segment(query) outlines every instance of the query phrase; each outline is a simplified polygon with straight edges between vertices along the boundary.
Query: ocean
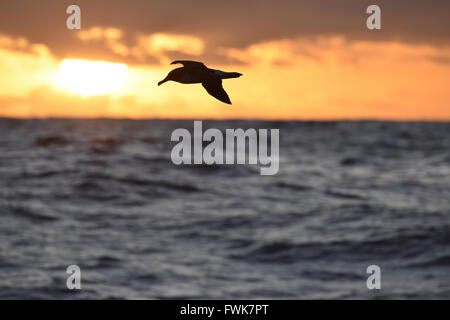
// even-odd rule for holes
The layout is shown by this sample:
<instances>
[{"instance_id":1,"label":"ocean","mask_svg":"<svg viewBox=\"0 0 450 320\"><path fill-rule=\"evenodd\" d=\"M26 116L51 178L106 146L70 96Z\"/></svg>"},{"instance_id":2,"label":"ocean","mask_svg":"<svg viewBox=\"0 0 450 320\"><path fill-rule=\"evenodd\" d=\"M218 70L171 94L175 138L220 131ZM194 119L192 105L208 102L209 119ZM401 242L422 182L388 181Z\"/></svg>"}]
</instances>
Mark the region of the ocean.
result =
<instances>
[{"instance_id":1,"label":"ocean","mask_svg":"<svg viewBox=\"0 0 450 320\"><path fill-rule=\"evenodd\" d=\"M0 299L404 299L450 299L450 123L423 123L362 121L313 122L203 121L203 126L223 130L230 128L280 129L280 158L278 175L261 176L257 165L173 165L170 155L174 143L170 141L171 132L178 128L192 129L193 121L187 120L32 119L28 120L0 119ZM78 265L81 270L81 290L69 290L66 286L68 265ZM381 271L381 289L369 290L366 284L369 265L378 265Z\"/></svg>"}]
</instances>

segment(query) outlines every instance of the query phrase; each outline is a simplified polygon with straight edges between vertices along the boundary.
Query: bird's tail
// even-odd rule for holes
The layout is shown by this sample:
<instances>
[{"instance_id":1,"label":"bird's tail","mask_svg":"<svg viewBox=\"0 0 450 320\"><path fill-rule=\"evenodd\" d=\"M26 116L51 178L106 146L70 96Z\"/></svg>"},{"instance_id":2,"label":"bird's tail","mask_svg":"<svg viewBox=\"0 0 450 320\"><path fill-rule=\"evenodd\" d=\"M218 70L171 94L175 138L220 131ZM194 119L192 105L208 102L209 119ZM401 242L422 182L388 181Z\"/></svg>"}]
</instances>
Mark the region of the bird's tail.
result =
<instances>
[{"instance_id":1,"label":"bird's tail","mask_svg":"<svg viewBox=\"0 0 450 320\"><path fill-rule=\"evenodd\" d=\"M237 78L241 76L242 76L242 74L237 72L226 72L224 77L223 77L224 79L233 78Z\"/></svg>"},{"instance_id":2,"label":"bird's tail","mask_svg":"<svg viewBox=\"0 0 450 320\"><path fill-rule=\"evenodd\" d=\"M241 76L242 76L242 74L237 72L225 72L218 70L214 70L216 74L218 74L219 75L221 79L237 78Z\"/></svg>"}]
</instances>

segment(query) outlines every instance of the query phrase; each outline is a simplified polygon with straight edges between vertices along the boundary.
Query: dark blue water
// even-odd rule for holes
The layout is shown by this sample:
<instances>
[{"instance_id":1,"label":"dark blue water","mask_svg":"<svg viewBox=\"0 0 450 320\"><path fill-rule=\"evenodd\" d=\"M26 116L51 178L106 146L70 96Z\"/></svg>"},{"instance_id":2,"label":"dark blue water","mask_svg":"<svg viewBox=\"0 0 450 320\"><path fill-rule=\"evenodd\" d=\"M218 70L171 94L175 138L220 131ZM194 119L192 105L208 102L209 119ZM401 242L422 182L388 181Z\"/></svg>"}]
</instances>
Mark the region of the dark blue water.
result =
<instances>
[{"instance_id":1,"label":"dark blue water","mask_svg":"<svg viewBox=\"0 0 450 320\"><path fill-rule=\"evenodd\" d=\"M231 128L280 128L280 170L277 176L260 176L258 166L174 166L170 159L172 129L183 127L192 130L193 121L64 120L24 120L2 119L0 123L0 298L55 298L59 299L148 298L246 298L297 299L450 298L450 123L322 122L294 122L204 121L204 127ZM82 273L82 290L74 292L66 289L66 267L72 264L80 265ZM366 267L372 264L380 265L382 289L375 292L366 288Z\"/></svg>"}]
</instances>

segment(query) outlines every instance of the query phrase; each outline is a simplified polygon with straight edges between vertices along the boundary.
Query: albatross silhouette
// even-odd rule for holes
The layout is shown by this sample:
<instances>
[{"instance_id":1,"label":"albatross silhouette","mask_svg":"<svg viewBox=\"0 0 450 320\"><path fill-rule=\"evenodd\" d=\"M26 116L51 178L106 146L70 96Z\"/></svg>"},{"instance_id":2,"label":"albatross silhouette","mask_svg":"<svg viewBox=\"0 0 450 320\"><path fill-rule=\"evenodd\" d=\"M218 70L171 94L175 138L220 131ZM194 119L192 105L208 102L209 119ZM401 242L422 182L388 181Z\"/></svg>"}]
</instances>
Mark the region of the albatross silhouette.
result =
<instances>
[{"instance_id":1,"label":"albatross silhouette","mask_svg":"<svg viewBox=\"0 0 450 320\"><path fill-rule=\"evenodd\" d=\"M184 66L170 71L166 78L159 82L158 81L158 86L168 81L174 81L185 84L201 83L202 85L210 95L223 102L229 104L231 104L230 98L222 86L222 79L235 78L242 76L242 73L232 72L226 72L206 67L203 63L194 61L182 60L178 60L171 63L172 64L181 64Z\"/></svg>"}]
</instances>

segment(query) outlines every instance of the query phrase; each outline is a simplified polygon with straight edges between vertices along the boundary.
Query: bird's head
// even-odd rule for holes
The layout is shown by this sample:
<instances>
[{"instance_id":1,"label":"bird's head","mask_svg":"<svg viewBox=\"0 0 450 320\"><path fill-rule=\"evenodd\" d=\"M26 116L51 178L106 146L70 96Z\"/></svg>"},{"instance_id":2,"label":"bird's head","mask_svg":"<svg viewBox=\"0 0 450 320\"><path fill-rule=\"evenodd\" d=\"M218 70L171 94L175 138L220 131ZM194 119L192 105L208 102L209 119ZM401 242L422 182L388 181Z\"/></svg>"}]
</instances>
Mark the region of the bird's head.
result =
<instances>
[{"instance_id":1,"label":"bird's head","mask_svg":"<svg viewBox=\"0 0 450 320\"><path fill-rule=\"evenodd\" d=\"M170 71L166 77L162 80L158 82L158 86L159 86L168 81L175 80L177 79L175 72L174 71L176 70L171 70L173 71Z\"/></svg>"}]
</instances>

